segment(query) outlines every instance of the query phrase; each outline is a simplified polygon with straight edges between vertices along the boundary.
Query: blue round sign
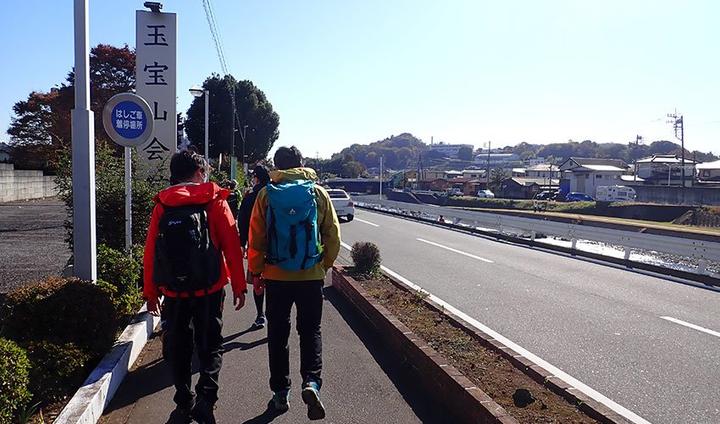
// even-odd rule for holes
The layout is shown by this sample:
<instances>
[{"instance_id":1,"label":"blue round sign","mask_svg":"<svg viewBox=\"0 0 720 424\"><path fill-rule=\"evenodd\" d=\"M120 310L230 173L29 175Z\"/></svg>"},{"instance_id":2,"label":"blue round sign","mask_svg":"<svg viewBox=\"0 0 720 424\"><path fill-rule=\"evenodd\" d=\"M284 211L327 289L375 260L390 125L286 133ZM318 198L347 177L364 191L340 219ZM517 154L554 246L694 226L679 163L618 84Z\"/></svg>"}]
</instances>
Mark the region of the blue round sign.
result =
<instances>
[{"instance_id":1,"label":"blue round sign","mask_svg":"<svg viewBox=\"0 0 720 424\"><path fill-rule=\"evenodd\" d=\"M111 114L111 121L113 129L122 137L128 139L135 139L143 135L147 129L147 116L141 105L132 101L125 100L120 102L113 107Z\"/></svg>"}]
</instances>

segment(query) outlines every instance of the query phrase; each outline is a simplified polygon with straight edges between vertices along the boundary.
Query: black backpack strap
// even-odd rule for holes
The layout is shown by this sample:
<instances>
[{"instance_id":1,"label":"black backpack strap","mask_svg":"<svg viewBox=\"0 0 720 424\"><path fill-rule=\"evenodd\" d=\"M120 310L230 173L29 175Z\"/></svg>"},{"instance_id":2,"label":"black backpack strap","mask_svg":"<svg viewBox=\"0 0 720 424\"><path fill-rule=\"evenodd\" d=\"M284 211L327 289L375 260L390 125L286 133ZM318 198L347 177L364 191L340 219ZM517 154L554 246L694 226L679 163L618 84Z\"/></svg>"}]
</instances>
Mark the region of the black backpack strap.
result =
<instances>
[{"instance_id":1,"label":"black backpack strap","mask_svg":"<svg viewBox=\"0 0 720 424\"><path fill-rule=\"evenodd\" d=\"M267 255L268 255L266 259L269 264L273 264L277 263L279 259L273 253L273 245L276 244L278 239L277 234L277 230L275 226L275 216L274 211L272 207L268 201L268 211L269 221L267 224L266 236L268 245L267 251Z\"/></svg>"}]
</instances>

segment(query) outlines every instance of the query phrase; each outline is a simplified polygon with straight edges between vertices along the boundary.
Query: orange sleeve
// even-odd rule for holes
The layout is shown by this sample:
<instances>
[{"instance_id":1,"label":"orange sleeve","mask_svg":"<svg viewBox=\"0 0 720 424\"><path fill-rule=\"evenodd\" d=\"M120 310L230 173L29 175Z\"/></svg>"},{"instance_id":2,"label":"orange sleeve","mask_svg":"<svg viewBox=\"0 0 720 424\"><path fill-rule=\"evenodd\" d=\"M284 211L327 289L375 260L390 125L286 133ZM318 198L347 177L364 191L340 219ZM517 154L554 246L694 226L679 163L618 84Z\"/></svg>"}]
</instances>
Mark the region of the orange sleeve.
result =
<instances>
[{"instance_id":1,"label":"orange sleeve","mask_svg":"<svg viewBox=\"0 0 720 424\"><path fill-rule=\"evenodd\" d=\"M155 246L158 233L160 216L161 218L163 211L162 205L156 204L153 210L147 235L145 246L143 261L143 295L145 299L154 299L160 296L160 293L153 280Z\"/></svg>"},{"instance_id":2,"label":"orange sleeve","mask_svg":"<svg viewBox=\"0 0 720 424\"><path fill-rule=\"evenodd\" d=\"M220 200L214 209L214 218L209 221L216 226L216 231L219 247L224 257L229 269L230 273L231 286L234 294L238 294L247 290L247 285L243 261L243 250L240 241L239 236L233 215L226 201Z\"/></svg>"},{"instance_id":3,"label":"orange sleeve","mask_svg":"<svg viewBox=\"0 0 720 424\"><path fill-rule=\"evenodd\" d=\"M252 274L260 274L264 271L265 265L265 256L267 248L267 243L265 230L266 226L267 195L264 187L258 194L253 209L250 221L248 251L248 266Z\"/></svg>"}]
</instances>

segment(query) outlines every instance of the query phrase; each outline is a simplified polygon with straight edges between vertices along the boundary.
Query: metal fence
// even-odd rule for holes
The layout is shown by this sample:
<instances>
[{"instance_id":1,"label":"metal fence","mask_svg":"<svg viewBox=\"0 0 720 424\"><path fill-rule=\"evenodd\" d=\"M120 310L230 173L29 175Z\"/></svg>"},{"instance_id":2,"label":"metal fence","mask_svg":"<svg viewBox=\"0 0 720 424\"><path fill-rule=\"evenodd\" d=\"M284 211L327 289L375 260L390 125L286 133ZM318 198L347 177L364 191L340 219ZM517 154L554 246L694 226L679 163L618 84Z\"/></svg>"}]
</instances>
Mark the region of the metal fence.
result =
<instances>
[{"instance_id":1,"label":"metal fence","mask_svg":"<svg viewBox=\"0 0 720 424\"><path fill-rule=\"evenodd\" d=\"M545 220L457 209L424 204L414 204L384 200L357 199L357 205L366 208L398 213L436 220L441 216L455 225L486 229L505 234L523 235L534 240L536 236L541 235L560 237L571 241L571 245L574 250L578 240L589 240L624 247L625 261L629 259L632 249L639 249L670 254L694 259L698 264L697 273L706 275L710 273L706 269L708 262L720 262L720 243L710 241L621 230Z\"/></svg>"}]
</instances>

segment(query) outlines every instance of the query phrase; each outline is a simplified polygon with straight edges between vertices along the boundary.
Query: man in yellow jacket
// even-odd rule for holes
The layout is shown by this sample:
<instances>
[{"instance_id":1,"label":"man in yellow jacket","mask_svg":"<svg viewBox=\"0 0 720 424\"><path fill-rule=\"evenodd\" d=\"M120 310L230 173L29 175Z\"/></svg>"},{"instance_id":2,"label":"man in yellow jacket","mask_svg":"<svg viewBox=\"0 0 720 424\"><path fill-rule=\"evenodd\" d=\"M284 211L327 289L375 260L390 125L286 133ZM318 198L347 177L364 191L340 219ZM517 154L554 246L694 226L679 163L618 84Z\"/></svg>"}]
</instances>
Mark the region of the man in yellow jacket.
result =
<instances>
[{"instance_id":1,"label":"man in yellow jacket","mask_svg":"<svg viewBox=\"0 0 720 424\"><path fill-rule=\"evenodd\" d=\"M266 308L270 377L270 387L273 392L272 404L278 412L288 411L291 382L289 375L289 352L290 314L293 303L297 309L297 329L300 341L300 372L303 380L301 396L308 409L308 418L312 420L325 418L325 411L319 395L321 385L322 353L321 326L324 278L327 270L331 268L339 252L340 244L339 222L328 194L322 187L313 183L318 180L314 170L302 167L302 154L294 147L279 147L274 156L274 163L278 170L270 173L271 183L259 192L251 216L248 253L248 263L255 287L266 291Z\"/></svg>"}]
</instances>

